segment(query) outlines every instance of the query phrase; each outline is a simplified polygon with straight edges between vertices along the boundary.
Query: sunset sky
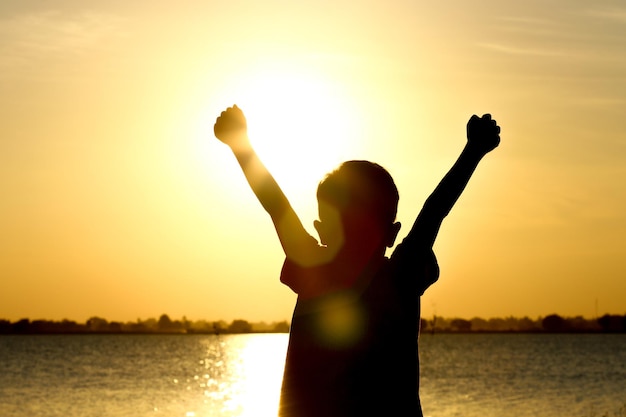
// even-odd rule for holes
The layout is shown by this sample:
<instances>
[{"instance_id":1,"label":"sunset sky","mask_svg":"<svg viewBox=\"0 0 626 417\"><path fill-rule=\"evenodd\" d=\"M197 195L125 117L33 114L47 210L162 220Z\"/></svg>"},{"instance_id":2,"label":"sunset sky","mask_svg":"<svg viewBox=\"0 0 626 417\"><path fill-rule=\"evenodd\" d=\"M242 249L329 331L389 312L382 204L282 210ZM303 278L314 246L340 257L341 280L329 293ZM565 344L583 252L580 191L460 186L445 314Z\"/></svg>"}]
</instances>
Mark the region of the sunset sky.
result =
<instances>
[{"instance_id":1,"label":"sunset sky","mask_svg":"<svg viewBox=\"0 0 626 417\"><path fill-rule=\"evenodd\" d=\"M166 314L175 319L274 321L290 319L296 296L278 281L283 256L271 222L254 197L229 150L212 136L213 121L225 107L237 103L247 115L252 141L312 234L316 214L315 187L323 175L345 159L369 159L384 165L394 177L400 191L400 238L404 237L426 198L458 156L465 143L465 124L471 115L491 112L502 128L502 146L486 157L444 225L435 246L441 269L441 279L423 296L423 315L467 318L519 316L626 314L626 7L622 1L381 1L377 0L289 1L53 1L0 1L0 319L85 320L93 315L127 322Z\"/></svg>"}]
</instances>

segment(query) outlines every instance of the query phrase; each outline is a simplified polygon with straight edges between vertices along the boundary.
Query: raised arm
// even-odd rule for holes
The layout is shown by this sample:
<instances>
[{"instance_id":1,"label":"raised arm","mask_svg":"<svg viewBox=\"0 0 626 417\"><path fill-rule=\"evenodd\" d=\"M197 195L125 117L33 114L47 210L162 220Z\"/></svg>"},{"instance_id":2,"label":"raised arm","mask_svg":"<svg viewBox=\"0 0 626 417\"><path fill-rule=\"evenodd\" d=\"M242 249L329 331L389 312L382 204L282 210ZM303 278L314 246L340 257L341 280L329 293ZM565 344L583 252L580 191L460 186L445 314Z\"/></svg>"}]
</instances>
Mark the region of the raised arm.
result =
<instances>
[{"instance_id":1,"label":"raised arm","mask_svg":"<svg viewBox=\"0 0 626 417\"><path fill-rule=\"evenodd\" d=\"M500 139L500 128L488 113L482 117L472 116L467 125L467 142L461 154L455 163L426 201L409 234L411 238L418 239L425 245L429 247L433 245L443 220L448 214L464 190L468 182L482 158L488 153L499 145Z\"/></svg>"},{"instance_id":2,"label":"raised arm","mask_svg":"<svg viewBox=\"0 0 626 417\"><path fill-rule=\"evenodd\" d=\"M271 217L283 249L287 257L304 265L314 264L316 260L312 258L316 252L310 249L317 246L316 240L306 231L285 195L271 174L259 158L249 141L247 130L247 122L241 109L234 105L221 113L214 126L214 134L221 141L230 147L240 166L252 190L263 207Z\"/></svg>"}]
</instances>

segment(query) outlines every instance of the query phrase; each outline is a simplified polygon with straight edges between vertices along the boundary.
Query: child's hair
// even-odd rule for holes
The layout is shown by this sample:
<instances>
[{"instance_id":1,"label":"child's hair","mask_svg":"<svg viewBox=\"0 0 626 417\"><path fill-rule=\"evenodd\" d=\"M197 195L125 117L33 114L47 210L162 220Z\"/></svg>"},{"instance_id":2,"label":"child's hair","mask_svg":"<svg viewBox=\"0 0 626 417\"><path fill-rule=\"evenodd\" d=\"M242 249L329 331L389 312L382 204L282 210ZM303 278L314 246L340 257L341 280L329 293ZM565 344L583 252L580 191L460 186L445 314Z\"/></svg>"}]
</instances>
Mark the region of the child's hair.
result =
<instances>
[{"instance_id":1,"label":"child's hair","mask_svg":"<svg viewBox=\"0 0 626 417\"><path fill-rule=\"evenodd\" d=\"M317 194L318 201L323 201L335 207L340 213L345 214L354 209L365 209L370 214L375 216L385 225L393 223L396 217L399 198L398 190L391 175L380 165L369 161L361 160L351 160L343 163L336 169L328 174L318 185Z\"/></svg>"}]
</instances>

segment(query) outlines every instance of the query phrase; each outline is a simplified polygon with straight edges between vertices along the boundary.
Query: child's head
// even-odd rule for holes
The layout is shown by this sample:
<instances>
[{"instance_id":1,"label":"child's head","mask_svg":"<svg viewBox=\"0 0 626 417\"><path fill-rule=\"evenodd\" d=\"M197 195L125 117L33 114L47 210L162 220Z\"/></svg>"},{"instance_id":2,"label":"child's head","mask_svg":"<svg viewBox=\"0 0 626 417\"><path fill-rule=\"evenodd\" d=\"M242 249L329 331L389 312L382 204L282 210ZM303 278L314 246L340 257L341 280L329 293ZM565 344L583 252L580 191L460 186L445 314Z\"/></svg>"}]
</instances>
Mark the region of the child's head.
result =
<instances>
[{"instance_id":1,"label":"child's head","mask_svg":"<svg viewBox=\"0 0 626 417\"><path fill-rule=\"evenodd\" d=\"M393 246L400 224L395 222L399 197L398 191L391 175L381 166L372 162L360 160L353 160L342 163L338 168L327 175L319 184L317 194L319 208L320 222L314 223L323 243L330 246L333 242L350 242L367 246L378 246L382 248Z\"/></svg>"}]
</instances>

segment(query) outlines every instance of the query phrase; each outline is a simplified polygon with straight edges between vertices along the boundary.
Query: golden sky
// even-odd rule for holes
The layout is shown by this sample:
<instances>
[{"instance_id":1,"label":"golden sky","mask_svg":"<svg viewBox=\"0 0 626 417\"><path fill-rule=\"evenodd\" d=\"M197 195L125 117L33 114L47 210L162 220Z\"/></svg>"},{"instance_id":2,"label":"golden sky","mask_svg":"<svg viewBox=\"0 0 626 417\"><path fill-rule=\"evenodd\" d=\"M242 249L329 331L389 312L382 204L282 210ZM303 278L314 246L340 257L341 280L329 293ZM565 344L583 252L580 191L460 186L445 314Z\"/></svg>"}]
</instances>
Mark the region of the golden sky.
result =
<instances>
[{"instance_id":1,"label":"golden sky","mask_svg":"<svg viewBox=\"0 0 626 417\"><path fill-rule=\"evenodd\" d=\"M400 190L401 239L428 196L465 145L465 123L472 114L492 113L502 127L502 146L486 157L444 225L435 246L442 272L440 280L423 297L423 316L472 317L626 314L626 8L621 1L448 2L355 0L311 1L89 1L2 1L0 9L0 318L86 319L94 315L126 321L168 314L173 318L266 321L290 319L296 296L278 282L283 255L268 216L255 200L228 149L212 137L212 124L222 109L237 102L247 114L253 142L311 232L316 215L315 186L325 173L345 159L371 159L388 168Z\"/></svg>"}]
</instances>

